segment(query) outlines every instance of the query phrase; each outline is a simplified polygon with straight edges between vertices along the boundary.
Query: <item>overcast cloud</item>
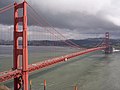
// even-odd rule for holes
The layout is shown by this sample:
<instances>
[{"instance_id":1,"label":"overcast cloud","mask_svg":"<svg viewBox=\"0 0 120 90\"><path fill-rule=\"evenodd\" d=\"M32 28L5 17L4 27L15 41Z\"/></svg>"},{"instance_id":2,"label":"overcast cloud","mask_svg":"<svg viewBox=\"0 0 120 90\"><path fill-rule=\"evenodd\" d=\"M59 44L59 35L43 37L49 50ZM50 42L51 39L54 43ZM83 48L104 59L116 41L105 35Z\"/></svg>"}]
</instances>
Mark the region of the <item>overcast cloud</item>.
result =
<instances>
[{"instance_id":1,"label":"overcast cloud","mask_svg":"<svg viewBox=\"0 0 120 90\"><path fill-rule=\"evenodd\" d=\"M37 11L41 16L46 18L46 20L60 32L65 36L68 38L75 39L79 39L95 37L99 34L100 34L99 36L104 33L109 31L111 34L113 38L120 38L119 36L120 32L120 0L27 0L29 4L37 10ZM13 24L12 17L13 10L12 10L8 12L0 15L1 20L0 23L4 25L4 24L8 24L8 26L12 24ZM1 0L0 3L0 7L7 5L7 3L13 2L13 0ZM34 30L33 26L38 24L36 24L31 22L30 25L32 25L32 26L28 28ZM33 20L29 18L29 21L33 21ZM49 28L49 26L45 26L47 25L43 26ZM11 15L7 13L11 12ZM23 1L21 0L15 0L18 1ZM6 17L1 17L4 16ZM12 19L9 19L10 18Z\"/></svg>"}]
</instances>

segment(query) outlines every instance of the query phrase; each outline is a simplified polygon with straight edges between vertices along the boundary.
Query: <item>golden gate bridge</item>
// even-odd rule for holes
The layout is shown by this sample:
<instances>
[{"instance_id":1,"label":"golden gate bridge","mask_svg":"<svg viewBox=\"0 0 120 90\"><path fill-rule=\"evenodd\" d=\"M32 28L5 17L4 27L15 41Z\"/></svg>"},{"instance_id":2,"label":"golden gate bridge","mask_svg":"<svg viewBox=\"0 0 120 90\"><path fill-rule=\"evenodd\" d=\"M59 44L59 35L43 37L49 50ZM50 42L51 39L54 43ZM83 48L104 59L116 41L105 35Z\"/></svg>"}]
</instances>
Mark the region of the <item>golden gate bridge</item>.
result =
<instances>
[{"instance_id":1,"label":"golden gate bridge","mask_svg":"<svg viewBox=\"0 0 120 90\"><path fill-rule=\"evenodd\" d=\"M59 63L62 62L70 60L72 58L86 54L100 50L104 50L106 54L107 53L111 53L111 51L109 43L109 32L106 32L105 34L105 38L97 45L92 48L86 49L85 48L81 50L82 47L81 47L75 43L70 40L67 41L63 40L63 42L71 47L78 48L79 51L64 55L57 57L56 57L32 64L29 65L28 62L28 25L27 27L28 22L27 18L28 14L36 23L37 21L38 26L42 26L42 25L35 16L29 13L27 14L27 6L31 8L36 15L38 15L38 14L30 4L25 1L21 3L16 3L15 1L14 5L12 4L10 4L0 9L0 13L3 13L13 8L14 8L14 36L13 57L13 68L7 71L0 72L0 82L5 82L9 80L14 79L14 90L20 90L21 86L23 87L23 90L28 90L29 83L28 82L29 73L34 72L34 71L43 69L43 68L51 66ZM57 38L61 39L66 37L64 36L60 33L52 26L43 18L40 16L39 16L45 23L46 24L50 25L51 28L63 38L61 38L55 35L55 33L48 29L46 30L50 33ZM23 16L19 16L19 9L22 9L23 13ZM22 47L19 46L19 38L22 38ZM19 23L22 23L22 31L19 31ZM20 67L20 62L19 57L22 56L22 64Z\"/></svg>"}]
</instances>

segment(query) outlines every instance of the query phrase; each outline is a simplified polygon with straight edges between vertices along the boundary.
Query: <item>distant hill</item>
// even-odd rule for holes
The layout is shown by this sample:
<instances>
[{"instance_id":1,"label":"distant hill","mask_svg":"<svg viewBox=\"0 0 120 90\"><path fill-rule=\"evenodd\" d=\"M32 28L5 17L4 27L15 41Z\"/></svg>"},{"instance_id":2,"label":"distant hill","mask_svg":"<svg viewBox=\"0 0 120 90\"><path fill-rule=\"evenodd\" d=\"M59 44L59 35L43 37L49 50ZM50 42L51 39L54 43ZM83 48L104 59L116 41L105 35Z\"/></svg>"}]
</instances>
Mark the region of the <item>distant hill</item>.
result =
<instances>
[{"instance_id":1,"label":"distant hill","mask_svg":"<svg viewBox=\"0 0 120 90\"><path fill-rule=\"evenodd\" d=\"M70 42L71 41L81 46L86 47L91 47L95 46L100 43L103 39L104 38L87 38L89 39L78 40L70 39L70 41L69 40L61 41L63 40L57 41L43 40L42 41L36 40L28 41L29 46L68 46L65 42L73 44ZM117 47L120 47L120 39L110 39L110 44ZM2 40L0 40L0 45L13 45L13 41L10 41L6 40L8 41ZM19 41L20 44L23 44L21 43L23 42Z\"/></svg>"}]
</instances>

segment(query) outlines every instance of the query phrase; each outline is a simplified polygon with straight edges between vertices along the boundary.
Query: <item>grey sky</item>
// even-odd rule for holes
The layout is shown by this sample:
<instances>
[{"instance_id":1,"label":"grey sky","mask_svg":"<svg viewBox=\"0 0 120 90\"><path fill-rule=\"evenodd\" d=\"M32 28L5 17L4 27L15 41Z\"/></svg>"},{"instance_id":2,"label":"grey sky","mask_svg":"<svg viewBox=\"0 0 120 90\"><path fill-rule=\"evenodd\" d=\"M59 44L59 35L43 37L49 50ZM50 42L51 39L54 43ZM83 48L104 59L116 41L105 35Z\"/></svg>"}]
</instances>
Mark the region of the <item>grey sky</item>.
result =
<instances>
[{"instance_id":1,"label":"grey sky","mask_svg":"<svg viewBox=\"0 0 120 90\"><path fill-rule=\"evenodd\" d=\"M120 0L27 0L37 11L41 16L45 17L48 22L56 28L56 29L69 38L73 38L74 39L79 38L96 37L95 33L100 34L102 34L108 31L110 32L114 39L115 38L120 38L118 33L120 33ZM12 15L10 15L7 13L0 15L0 19L4 14L4 16L0 22L0 23L9 25L13 23L12 20ZM12 0L1 0L0 6L0 8L2 3L2 6L7 5L7 3L14 1ZM12 13L14 11L8 11ZM28 19L31 21L32 21L32 19ZM36 24L30 23L34 25ZM7 19L10 18L11 16L11 19ZM33 29L35 28L30 27ZM23 0L18 0L21 1ZM71 35L72 34L74 35Z\"/></svg>"}]
</instances>

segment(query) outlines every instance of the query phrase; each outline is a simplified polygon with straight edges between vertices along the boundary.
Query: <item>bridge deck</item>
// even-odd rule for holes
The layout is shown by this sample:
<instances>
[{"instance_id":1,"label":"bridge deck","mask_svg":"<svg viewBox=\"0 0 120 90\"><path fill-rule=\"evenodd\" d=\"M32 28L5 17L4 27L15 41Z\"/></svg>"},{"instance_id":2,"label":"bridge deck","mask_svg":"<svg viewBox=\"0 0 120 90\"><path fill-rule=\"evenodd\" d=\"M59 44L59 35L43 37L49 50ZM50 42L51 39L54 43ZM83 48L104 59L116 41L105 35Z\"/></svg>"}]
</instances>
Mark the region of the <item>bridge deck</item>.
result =
<instances>
[{"instance_id":1,"label":"bridge deck","mask_svg":"<svg viewBox=\"0 0 120 90\"><path fill-rule=\"evenodd\" d=\"M56 64L64 61L70 60L72 58L82 55L92 52L99 50L105 49L107 47L96 47L98 48L93 48L84 50L79 52L72 53L64 56L58 57L51 59L50 59L40 62L32 64L31 63L28 67L28 72L31 72L42 69L43 68ZM11 70L3 72L0 73L0 82L4 82L8 80L10 80L14 78L22 75L22 71L20 69L18 70Z\"/></svg>"}]
</instances>

